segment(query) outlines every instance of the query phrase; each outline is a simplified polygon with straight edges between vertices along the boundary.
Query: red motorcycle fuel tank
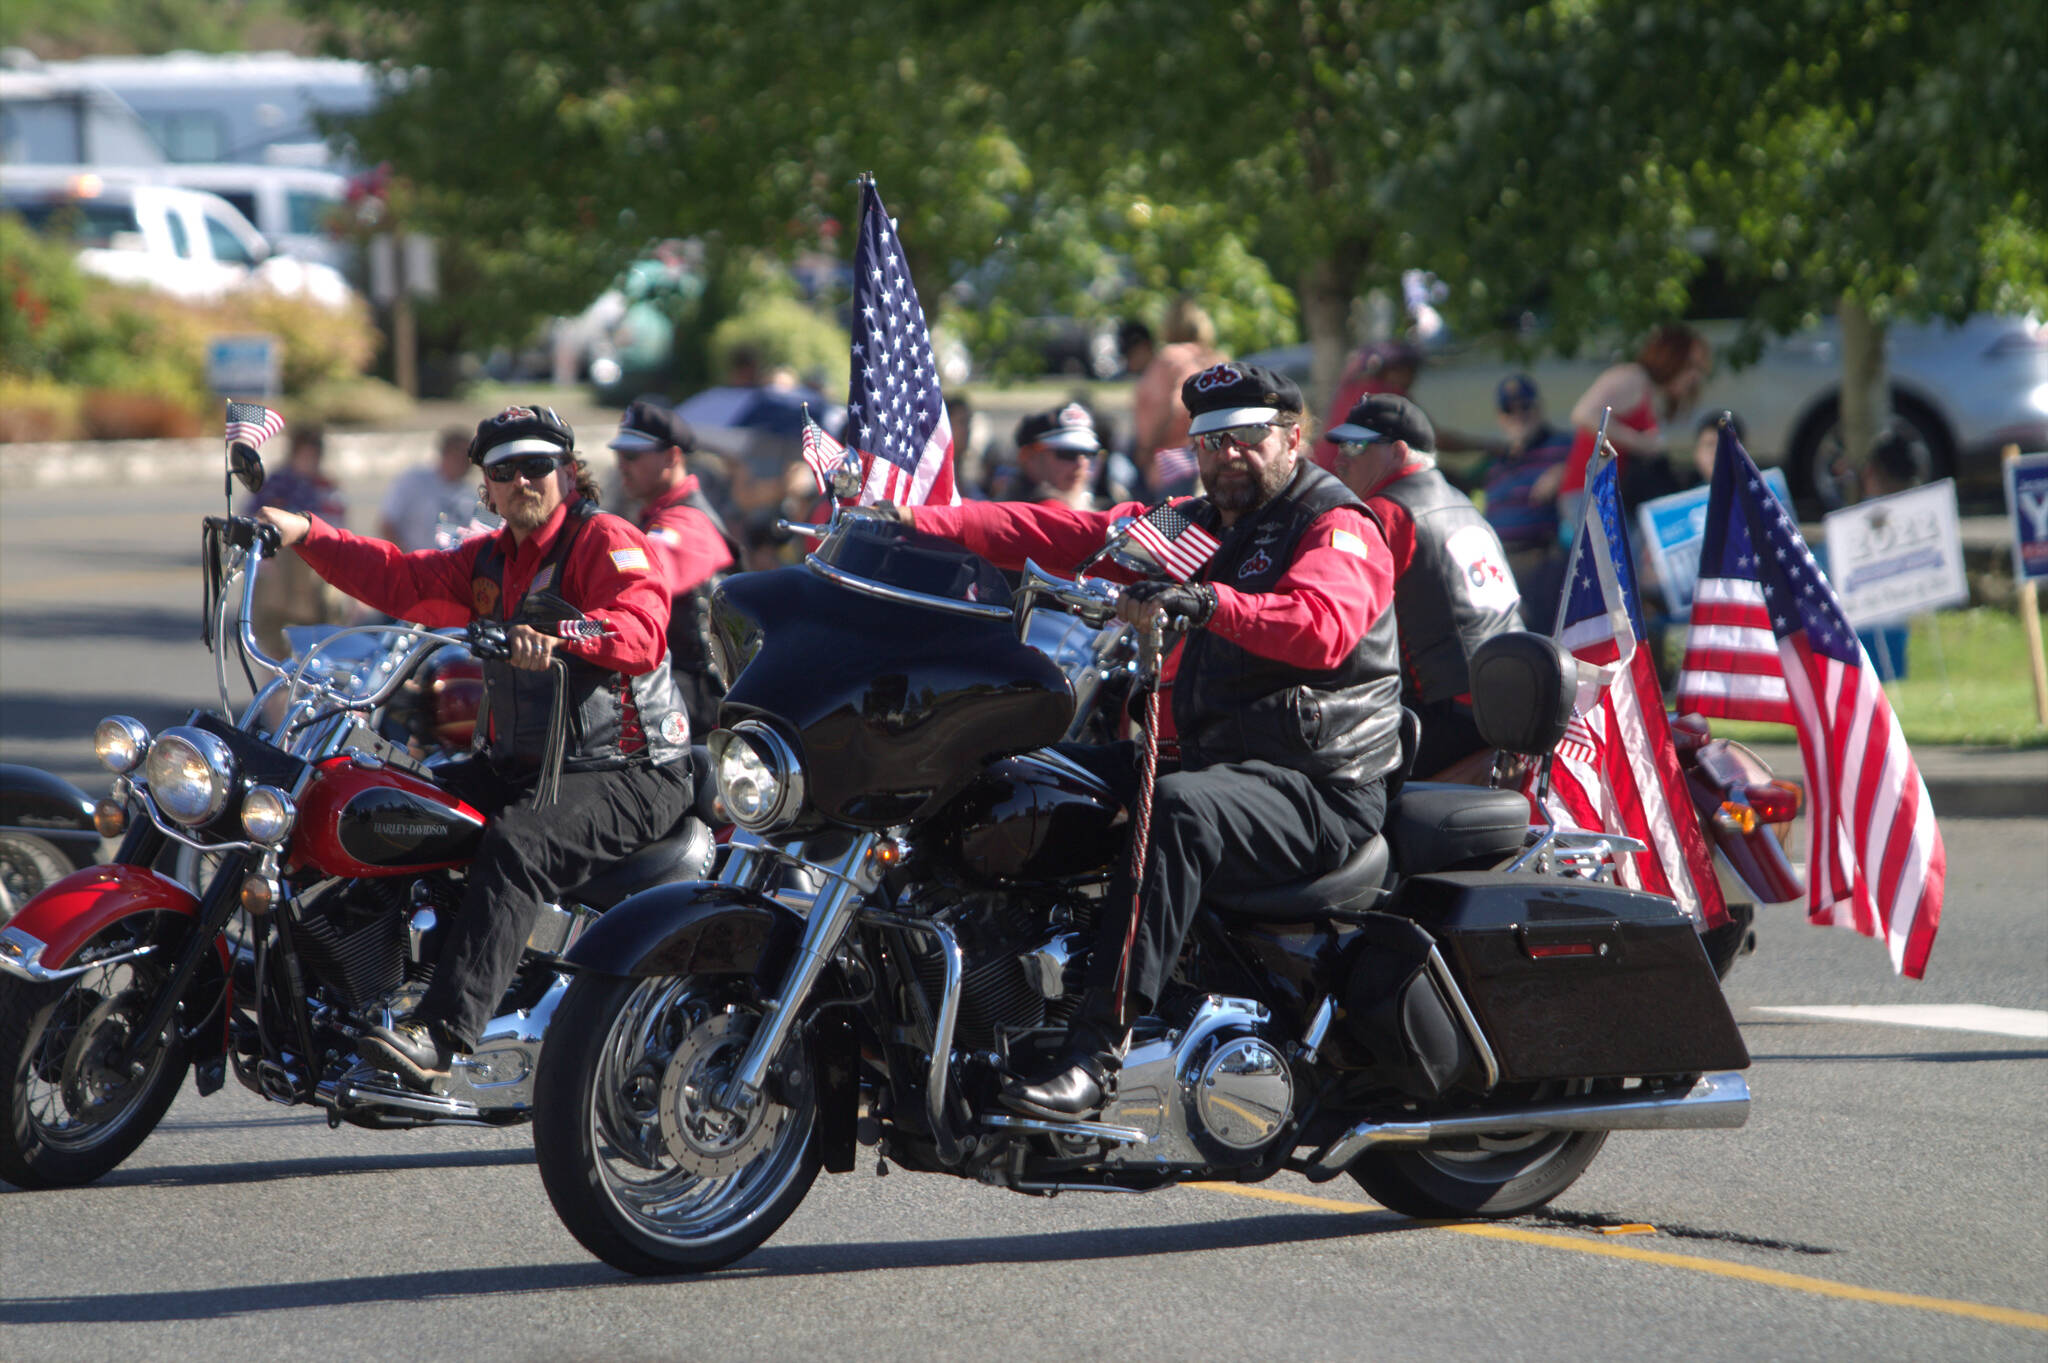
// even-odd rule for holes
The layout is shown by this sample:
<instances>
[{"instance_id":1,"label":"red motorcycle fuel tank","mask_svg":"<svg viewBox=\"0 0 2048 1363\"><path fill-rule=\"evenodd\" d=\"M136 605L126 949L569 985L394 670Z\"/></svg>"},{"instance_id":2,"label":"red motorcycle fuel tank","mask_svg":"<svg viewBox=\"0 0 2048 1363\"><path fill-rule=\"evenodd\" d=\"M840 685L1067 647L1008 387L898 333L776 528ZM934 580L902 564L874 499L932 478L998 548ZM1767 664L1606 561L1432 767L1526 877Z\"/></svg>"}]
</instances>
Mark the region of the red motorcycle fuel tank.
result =
<instances>
[{"instance_id":1,"label":"red motorcycle fuel tank","mask_svg":"<svg viewBox=\"0 0 2048 1363\"><path fill-rule=\"evenodd\" d=\"M331 875L355 877L408 874L463 865L473 857L486 821L480 812L428 781L391 766L370 764L351 757L336 757L321 764L299 799L299 819L288 869L311 866Z\"/></svg>"}]
</instances>

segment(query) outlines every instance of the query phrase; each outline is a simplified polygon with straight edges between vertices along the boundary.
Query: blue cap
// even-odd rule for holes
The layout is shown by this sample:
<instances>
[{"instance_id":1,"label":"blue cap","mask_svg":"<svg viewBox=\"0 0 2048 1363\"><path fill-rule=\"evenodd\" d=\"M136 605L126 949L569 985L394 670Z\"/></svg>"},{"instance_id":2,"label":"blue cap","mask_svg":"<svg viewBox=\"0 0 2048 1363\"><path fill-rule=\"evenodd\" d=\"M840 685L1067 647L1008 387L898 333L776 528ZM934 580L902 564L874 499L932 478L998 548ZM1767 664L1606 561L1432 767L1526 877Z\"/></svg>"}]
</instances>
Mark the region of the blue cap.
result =
<instances>
[{"instance_id":1,"label":"blue cap","mask_svg":"<svg viewBox=\"0 0 2048 1363\"><path fill-rule=\"evenodd\" d=\"M1514 373L1501 380L1496 390L1496 405L1502 413L1520 413L1533 409L1538 401L1538 390L1533 380L1526 373Z\"/></svg>"}]
</instances>

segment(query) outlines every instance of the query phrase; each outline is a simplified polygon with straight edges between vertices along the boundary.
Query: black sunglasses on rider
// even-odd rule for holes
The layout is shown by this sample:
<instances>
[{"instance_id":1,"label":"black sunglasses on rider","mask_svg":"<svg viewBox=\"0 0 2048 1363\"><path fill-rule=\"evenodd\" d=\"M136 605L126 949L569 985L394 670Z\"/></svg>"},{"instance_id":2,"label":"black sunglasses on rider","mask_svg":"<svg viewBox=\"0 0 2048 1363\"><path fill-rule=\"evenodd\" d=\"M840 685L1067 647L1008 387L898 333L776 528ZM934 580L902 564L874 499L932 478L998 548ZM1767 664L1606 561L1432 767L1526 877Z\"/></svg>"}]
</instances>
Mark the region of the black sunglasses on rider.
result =
<instances>
[{"instance_id":1,"label":"black sunglasses on rider","mask_svg":"<svg viewBox=\"0 0 2048 1363\"><path fill-rule=\"evenodd\" d=\"M536 454L503 460L487 465L483 473L490 482L509 483L517 476L531 482L540 482L560 467L562 460L558 455Z\"/></svg>"},{"instance_id":2,"label":"black sunglasses on rider","mask_svg":"<svg viewBox=\"0 0 2048 1363\"><path fill-rule=\"evenodd\" d=\"M1230 449L1249 451L1258 447L1272 429L1272 423L1259 423L1203 433L1192 437L1192 443L1203 453L1218 454Z\"/></svg>"}]
</instances>

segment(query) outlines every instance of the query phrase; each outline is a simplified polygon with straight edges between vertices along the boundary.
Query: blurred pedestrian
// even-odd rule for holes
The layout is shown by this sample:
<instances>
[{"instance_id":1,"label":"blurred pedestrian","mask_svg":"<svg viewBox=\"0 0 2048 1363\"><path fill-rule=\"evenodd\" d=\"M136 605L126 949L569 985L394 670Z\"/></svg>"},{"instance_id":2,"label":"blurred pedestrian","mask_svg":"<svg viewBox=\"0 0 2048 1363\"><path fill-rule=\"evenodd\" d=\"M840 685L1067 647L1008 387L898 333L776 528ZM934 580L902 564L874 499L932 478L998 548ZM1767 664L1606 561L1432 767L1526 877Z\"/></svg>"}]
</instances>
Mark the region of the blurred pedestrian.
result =
<instances>
[{"instance_id":1,"label":"blurred pedestrian","mask_svg":"<svg viewBox=\"0 0 2048 1363\"><path fill-rule=\"evenodd\" d=\"M622 488L640 507L638 520L671 599L667 641L671 671L682 698L692 733L700 742L717 724L717 709L726 689L718 675L710 642L710 592L742 557L741 547L728 531L721 516L702 495L696 477L687 470L686 457L695 447L695 435L664 398L642 397L627 406L609 446L615 453Z\"/></svg>"},{"instance_id":2,"label":"blurred pedestrian","mask_svg":"<svg viewBox=\"0 0 2048 1363\"><path fill-rule=\"evenodd\" d=\"M1583 501L1588 467L1603 409L1613 409L1606 435L1624 461L1619 472L1625 478L1629 455L1647 458L1660 455L1665 442L1659 421L1667 421L1695 404L1712 366L1711 346L1701 334L1685 324L1671 323L1653 329L1634 360L1612 366L1600 374L1573 405L1574 443L1561 480L1558 502L1561 538L1574 537Z\"/></svg>"},{"instance_id":3,"label":"blurred pedestrian","mask_svg":"<svg viewBox=\"0 0 2048 1363\"><path fill-rule=\"evenodd\" d=\"M1190 298L1176 299L1168 310L1163 327L1165 341L1137 381L1132 397L1135 432L1132 458L1140 478L1154 496L1158 491L1153 465L1156 452L1169 448L1186 449L1190 417L1181 396L1183 382L1226 358L1216 348L1216 329L1208 313Z\"/></svg>"},{"instance_id":4,"label":"blurred pedestrian","mask_svg":"<svg viewBox=\"0 0 2048 1363\"><path fill-rule=\"evenodd\" d=\"M1502 379L1495 391L1496 418L1503 442L1503 451L1487 464L1481 478L1483 513L1500 540L1519 584L1524 584L1545 561L1559 555L1556 490L1571 449L1572 434L1551 424L1544 413L1538 388L1528 374L1516 373Z\"/></svg>"},{"instance_id":5,"label":"blurred pedestrian","mask_svg":"<svg viewBox=\"0 0 2048 1363\"><path fill-rule=\"evenodd\" d=\"M1017 462L1025 486L1015 499L1042 505L1087 510L1104 509L1093 492L1094 467L1103 447L1093 413L1080 402L1071 402L1060 408L1025 416L1016 428Z\"/></svg>"},{"instance_id":6,"label":"blurred pedestrian","mask_svg":"<svg viewBox=\"0 0 2048 1363\"><path fill-rule=\"evenodd\" d=\"M1367 395L1390 394L1408 397L1421 368L1421 352L1410 343L1396 339L1369 344L1354 352L1340 378L1336 394L1329 408L1324 424L1326 430L1342 424L1353 407Z\"/></svg>"},{"instance_id":7,"label":"blurred pedestrian","mask_svg":"<svg viewBox=\"0 0 2048 1363\"><path fill-rule=\"evenodd\" d=\"M1337 452L1337 475L1378 518L1392 553L1403 704L1422 720L1421 744L1413 768L1417 778L1483 781L1491 765L1491 747L1479 736L1471 706L1468 659L1487 638L1522 627L1516 582L1498 538L1468 497L1450 484L1436 468L1434 428L1420 408L1400 395L1380 394L1362 398L1328 434Z\"/></svg>"},{"instance_id":8,"label":"blurred pedestrian","mask_svg":"<svg viewBox=\"0 0 2048 1363\"><path fill-rule=\"evenodd\" d=\"M279 554L266 563L258 579L252 610L252 625L260 643L271 656L284 659L290 652L284 626L340 623L347 613L346 598L329 586L297 555ZM324 430L311 423L291 430L287 466L270 475L244 505L244 515L269 507L305 515L316 515L337 528L345 523L346 503L338 486L324 474Z\"/></svg>"},{"instance_id":9,"label":"blurred pedestrian","mask_svg":"<svg viewBox=\"0 0 2048 1363\"><path fill-rule=\"evenodd\" d=\"M479 505L477 479L467 456L472 432L460 427L447 427L439 434L437 462L405 470L392 481L380 506L379 536L394 543L407 552L449 547L440 541L450 534L460 534L476 520Z\"/></svg>"},{"instance_id":10,"label":"blurred pedestrian","mask_svg":"<svg viewBox=\"0 0 2048 1363\"><path fill-rule=\"evenodd\" d=\"M1125 318L1118 326L1115 334L1117 347L1126 374L1135 377L1142 374L1157 355L1157 344L1151 328L1142 320L1135 318Z\"/></svg>"}]
</instances>

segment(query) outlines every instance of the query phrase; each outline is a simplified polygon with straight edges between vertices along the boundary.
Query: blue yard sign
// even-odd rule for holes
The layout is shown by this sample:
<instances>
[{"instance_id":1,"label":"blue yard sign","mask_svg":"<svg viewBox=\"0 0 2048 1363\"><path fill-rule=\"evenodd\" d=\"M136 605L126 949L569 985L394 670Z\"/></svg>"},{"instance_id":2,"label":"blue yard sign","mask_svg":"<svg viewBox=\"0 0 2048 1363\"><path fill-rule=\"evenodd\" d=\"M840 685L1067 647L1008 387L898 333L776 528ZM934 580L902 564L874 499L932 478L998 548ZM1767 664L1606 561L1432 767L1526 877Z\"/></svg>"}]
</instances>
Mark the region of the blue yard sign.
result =
<instances>
[{"instance_id":1,"label":"blue yard sign","mask_svg":"<svg viewBox=\"0 0 2048 1363\"><path fill-rule=\"evenodd\" d=\"M1682 615L1690 611L1707 516L1708 485L1644 502L1636 508L1641 539L1651 555L1658 583L1670 615ZM1793 503L1783 471L1774 467L1763 472L1764 482L1776 498L1789 509Z\"/></svg>"},{"instance_id":2,"label":"blue yard sign","mask_svg":"<svg viewBox=\"0 0 2048 1363\"><path fill-rule=\"evenodd\" d=\"M2021 582L2048 580L2048 453L2034 453L2007 460L2004 465L2006 500L2013 523L2015 578Z\"/></svg>"}]
</instances>

